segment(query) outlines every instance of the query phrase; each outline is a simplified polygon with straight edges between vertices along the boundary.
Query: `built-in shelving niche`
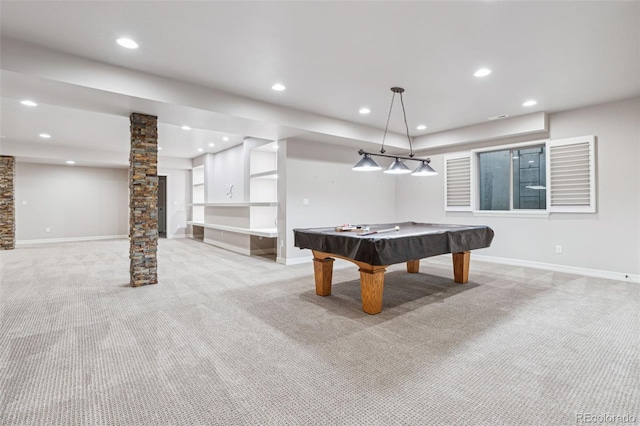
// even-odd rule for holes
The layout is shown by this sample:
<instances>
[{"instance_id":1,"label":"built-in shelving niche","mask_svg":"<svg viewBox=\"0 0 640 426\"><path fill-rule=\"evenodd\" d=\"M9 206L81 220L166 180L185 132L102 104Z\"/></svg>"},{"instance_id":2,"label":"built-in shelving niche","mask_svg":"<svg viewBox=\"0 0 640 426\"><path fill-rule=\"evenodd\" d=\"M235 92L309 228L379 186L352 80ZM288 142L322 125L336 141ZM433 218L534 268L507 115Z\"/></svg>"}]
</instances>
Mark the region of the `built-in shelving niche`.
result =
<instances>
[{"instance_id":1,"label":"built-in shelving niche","mask_svg":"<svg viewBox=\"0 0 640 426\"><path fill-rule=\"evenodd\" d=\"M245 155L248 155L248 169L244 175L249 182L248 200L239 200L235 202L207 202L205 194L214 192L222 188L208 187L222 184L205 180L207 176L213 176L213 172L205 170L205 166L211 165L214 161L205 161L203 166L194 167L193 202L192 206L193 218L189 223L193 227L194 237L201 235L204 242L244 254L275 254L277 246L277 159L277 142L268 142L245 150ZM236 167L246 167L246 162Z\"/></svg>"}]
</instances>

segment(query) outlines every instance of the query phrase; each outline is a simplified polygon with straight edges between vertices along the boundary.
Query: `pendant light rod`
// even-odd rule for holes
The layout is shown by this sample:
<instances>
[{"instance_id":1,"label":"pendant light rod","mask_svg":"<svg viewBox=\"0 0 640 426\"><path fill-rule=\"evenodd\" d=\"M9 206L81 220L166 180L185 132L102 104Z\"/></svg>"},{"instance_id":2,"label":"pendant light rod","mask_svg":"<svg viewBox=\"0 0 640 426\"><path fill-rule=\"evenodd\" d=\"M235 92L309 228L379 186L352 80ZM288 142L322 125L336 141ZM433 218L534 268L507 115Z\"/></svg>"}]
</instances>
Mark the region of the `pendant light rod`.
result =
<instances>
[{"instance_id":1,"label":"pendant light rod","mask_svg":"<svg viewBox=\"0 0 640 426\"><path fill-rule=\"evenodd\" d=\"M407 120L406 113L404 105L402 93L404 92L404 88L395 87L391 89L394 93L400 93L400 98L403 114L406 131L406 134L409 142L410 148L410 153L409 155L412 159L414 156L412 145L412 139L409 133L409 130Z\"/></svg>"},{"instance_id":2,"label":"pendant light rod","mask_svg":"<svg viewBox=\"0 0 640 426\"><path fill-rule=\"evenodd\" d=\"M394 101L396 92L397 93L401 93L405 90L404 89L396 87L391 88L391 89L393 93L388 114L381 145L380 153L383 154L386 152L384 148L384 145L388 131L388 128L391 115L393 108Z\"/></svg>"},{"instance_id":3,"label":"pendant light rod","mask_svg":"<svg viewBox=\"0 0 640 426\"><path fill-rule=\"evenodd\" d=\"M386 123L382 140L380 153L383 154L386 152L384 145L388 131L389 124L391 115L393 108L396 93L400 95L400 100L402 108L403 115L407 138L409 142L410 148L410 153L409 155L412 159L414 156L412 144L412 139L410 135L407 121L406 112L404 104L402 95L405 90L400 87L392 87L391 90L393 93L391 101L388 115Z\"/></svg>"},{"instance_id":4,"label":"pendant light rod","mask_svg":"<svg viewBox=\"0 0 640 426\"><path fill-rule=\"evenodd\" d=\"M358 152L359 155L380 156L380 157L395 158L407 160L420 161L425 161L430 164L430 158L422 159L423 158L408 157L397 155L381 153L373 153L367 152L362 149L361 148Z\"/></svg>"}]
</instances>

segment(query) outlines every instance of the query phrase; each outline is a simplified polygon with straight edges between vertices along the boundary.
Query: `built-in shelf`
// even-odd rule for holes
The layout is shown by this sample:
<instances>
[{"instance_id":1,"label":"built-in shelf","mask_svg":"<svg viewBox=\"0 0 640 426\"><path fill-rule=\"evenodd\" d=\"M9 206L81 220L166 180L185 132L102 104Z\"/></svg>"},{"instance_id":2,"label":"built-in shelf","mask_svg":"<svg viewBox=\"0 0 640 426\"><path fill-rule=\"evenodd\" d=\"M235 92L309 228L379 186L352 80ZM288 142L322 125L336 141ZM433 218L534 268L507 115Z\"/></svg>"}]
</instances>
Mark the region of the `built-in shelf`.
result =
<instances>
[{"instance_id":1,"label":"built-in shelf","mask_svg":"<svg viewBox=\"0 0 640 426\"><path fill-rule=\"evenodd\" d=\"M258 178L267 179L277 179L277 170L272 170L263 172L258 173L250 174L250 178L255 179L260 179Z\"/></svg>"},{"instance_id":2,"label":"built-in shelf","mask_svg":"<svg viewBox=\"0 0 640 426\"><path fill-rule=\"evenodd\" d=\"M201 222L189 221L188 220L187 224L194 226L199 226L205 228L213 229L243 234L271 238L276 238L278 235L277 228L256 228L254 229L238 227L227 226L215 224L210 224Z\"/></svg>"},{"instance_id":3,"label":"built-in shelf","mask_svg":"<svg viewBox=\"0 0 640 426\"><path fill-rule=\"evenodd\" d=\"M194 206L217 207L274 207L279 204L276 202L251 202L247 203L193 203L190 205Z\"/></svg>"},{"instance_id":4,"label":"built-in shelf","mask_svg":"<svg viewBox=\"0 0 640 426\"><path fill-rule=\"evenodd\" d=\"M191 220L187 222L193 233L193 238L202 242L247 255L277 254L278 240L277 220L278 204L277 142L264 143L264 141L248 138L243 141L243 146L233 151L234 155L225 156L224 164L217 165L216 173L212 173L217 154L206 154L195 163L203 163L192 168L192 181ZM237 197L230 199L222 196L223 190L229 195L229 186L233 179L240 178L240 171L244 185L236 185Z\"/></svg>"}]
</instances>

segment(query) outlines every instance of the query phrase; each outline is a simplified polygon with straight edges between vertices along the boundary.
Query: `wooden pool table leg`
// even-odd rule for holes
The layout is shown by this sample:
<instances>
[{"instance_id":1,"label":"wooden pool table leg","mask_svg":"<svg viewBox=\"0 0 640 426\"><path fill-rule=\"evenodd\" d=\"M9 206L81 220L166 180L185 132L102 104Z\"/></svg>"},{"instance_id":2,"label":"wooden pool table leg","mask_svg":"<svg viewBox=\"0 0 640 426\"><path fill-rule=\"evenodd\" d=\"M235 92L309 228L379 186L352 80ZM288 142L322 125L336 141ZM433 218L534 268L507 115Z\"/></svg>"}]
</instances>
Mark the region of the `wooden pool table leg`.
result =
<instances>
[{"instance_id":1,"label":"wooden pool table leg","mask_svg":"<svg viewBox=\"0 0 640 426\"><path fill-rule=\"evenodd\" d=\"M381 312L382 306L384 283L384 275L386 270L384 266L372 266L371 269L359 268L360 273L361 295L363 310L366 313L373 315Z\"/></svg>"},{"instance_id":2,"label":"wooden pool table leg","mask_svg":"<svg viewBox=\"0 0 640 426\"><path fill-rule=\"evenodd\" d=\"M315 278L316 294L322 296L327 296L331 295L332 275L334 259L332 258L323 258L323 259L314 257L314 272Z\"/></svg>"},{"instance_id":3,"label":"wooden pool table leg","mask_svg":"<svg viewBox=\"0 0 640 426\"><path fill-rule=\"evenodd\" d=\"M469 268L470 258L470 251L465 251L463 252L453 253L454 282L459 283L467 283L468 281Z\"/></svg>"},{"instance_id":4,"label":"wooden pool table leg","mask_svg":"<svg viewBox=\"0 0 640 426\"><path fill-rule=\"evenodd\" d=\"M419 259L417 260L406 261L407 268L407 272L410 273L418 273L419 271L420 261Z\"/></svg>"},{"instance_id":5,"label":"wooden pool table leg","mask_svg":"<svg viewBox=\"0 0 640 426\"><path fill-rule=\"evenodd\" d=\"M312 250L314 257L314 271L316 287L316 294L322 296L327 296L331 294L331 283L334 257L352 262L359 266L360 276L362 306L364 312L372 315L381 312L382 308L382 304L384 283L384 275L387 265L382 266L374 265L358 261L342 256L314 250Z\"/></svg>"}]
</instances>

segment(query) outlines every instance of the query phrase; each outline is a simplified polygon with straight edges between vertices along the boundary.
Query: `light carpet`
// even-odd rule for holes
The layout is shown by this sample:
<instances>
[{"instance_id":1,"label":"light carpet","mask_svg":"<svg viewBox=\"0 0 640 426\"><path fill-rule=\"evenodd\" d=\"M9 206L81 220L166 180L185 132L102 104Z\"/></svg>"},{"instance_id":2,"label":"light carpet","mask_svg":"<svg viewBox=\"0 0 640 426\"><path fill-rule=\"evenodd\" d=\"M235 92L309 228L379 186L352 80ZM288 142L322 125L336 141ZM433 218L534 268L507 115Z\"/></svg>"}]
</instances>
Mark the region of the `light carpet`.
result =
<instances>
[{"instance_id":1,"label":"light carpet","mask_svg":"<svg viewBox=\"0 0 640 426\"><path fill-rule=\"evenodd\" d=\"M472 259L469 284L454 284L450 256L421 260L421 274L406 274L404 265L392 265L386 274L383 311L374 317L362 312L357 267L336 260L332 297L315 296L312 264L283 266L266 257L246 257L191 240L160 240L158 285L135 288L129 286L128 240L121 240L27 246L0 253L0 424L5 425L469 425L574 425L582 414L634 416L640 424L640 288L638 284L526 268L478 262Z\"/></svg>"}]
</instances>

